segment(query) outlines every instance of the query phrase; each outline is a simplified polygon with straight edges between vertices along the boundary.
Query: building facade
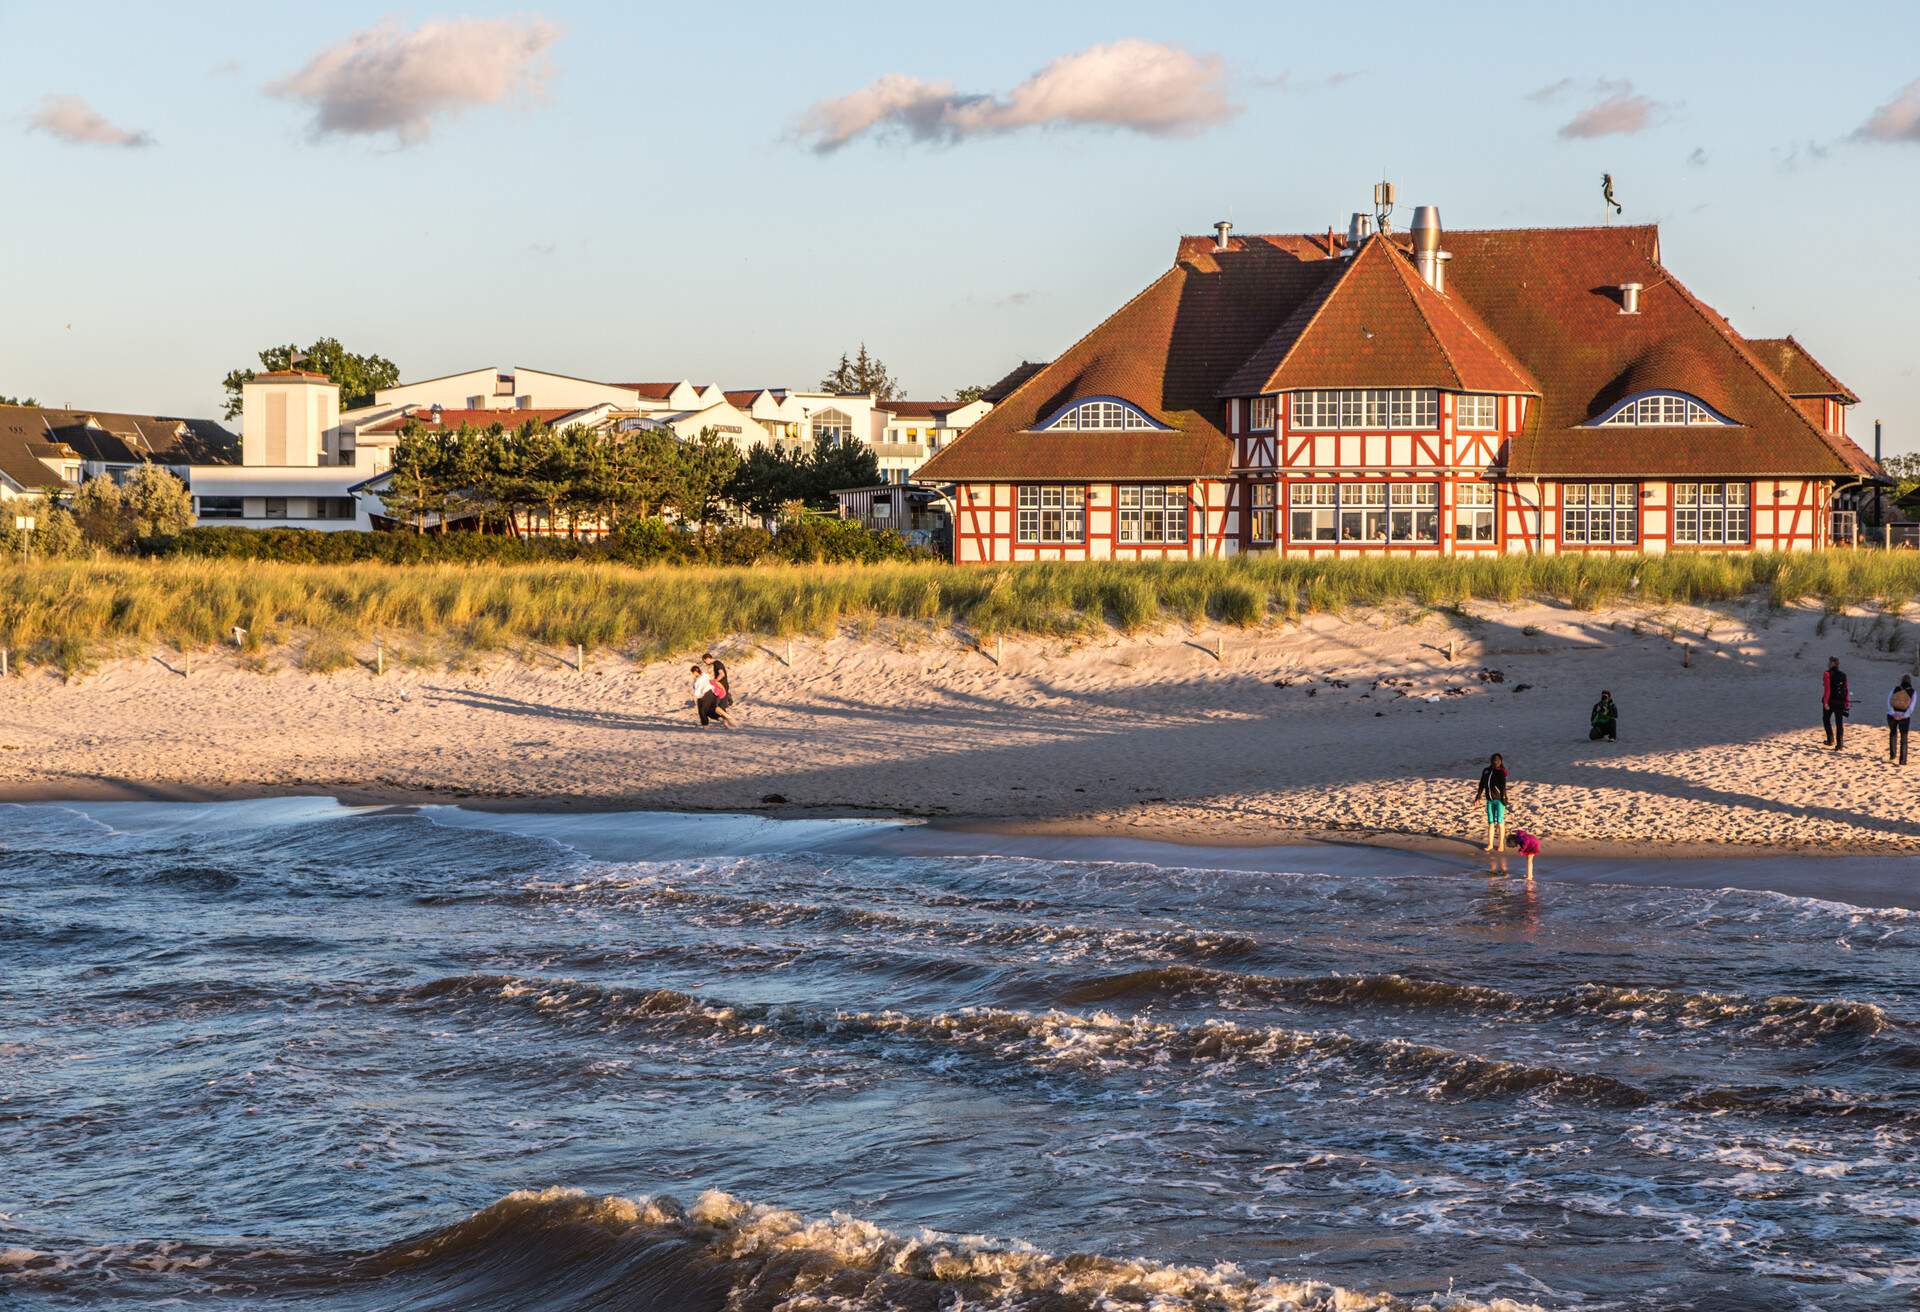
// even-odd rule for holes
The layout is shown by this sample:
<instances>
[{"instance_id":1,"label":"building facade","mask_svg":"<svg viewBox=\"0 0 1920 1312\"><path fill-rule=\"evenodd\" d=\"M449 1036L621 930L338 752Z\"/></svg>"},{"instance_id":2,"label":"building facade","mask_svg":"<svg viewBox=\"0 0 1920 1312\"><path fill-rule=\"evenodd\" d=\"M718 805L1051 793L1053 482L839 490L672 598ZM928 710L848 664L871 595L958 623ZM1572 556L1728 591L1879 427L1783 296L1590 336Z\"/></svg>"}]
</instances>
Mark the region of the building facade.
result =
<instances>
[{"instance_id":1,"label":"building facade","mask_svg":"<svg viewBox=\"0 0 1920 1312\"><path fill-rule=\"evenodd\" d=\"M1882 475L1846 434L1846 409L1858 399L1791 338L1746 340L1664 268L1652 226L1441 233L1436 212L1421 209L1409 234L1377 234L1357 215L1347 235L1182 238L1173 268L1058 359L1026 376L997 408L921 467L919 481L952 485L956 561L1223 556L1259 552L1306 556L1813 549L1827 544L1834 494Z\"/></svg>"}]
</instances>

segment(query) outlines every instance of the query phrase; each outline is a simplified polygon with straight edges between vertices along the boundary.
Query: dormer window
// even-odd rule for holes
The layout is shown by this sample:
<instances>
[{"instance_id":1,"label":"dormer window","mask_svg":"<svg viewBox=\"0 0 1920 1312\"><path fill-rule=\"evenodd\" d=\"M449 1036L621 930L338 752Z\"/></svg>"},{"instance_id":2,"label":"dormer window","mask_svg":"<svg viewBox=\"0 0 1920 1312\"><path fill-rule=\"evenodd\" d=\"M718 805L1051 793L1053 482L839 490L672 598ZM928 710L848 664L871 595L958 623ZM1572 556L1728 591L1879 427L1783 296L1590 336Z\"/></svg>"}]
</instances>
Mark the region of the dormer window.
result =
<instances>
[{"instance_id":1,"label":"dormer window","mask_svg":"<svg viewBox=\"0 0 1920 1312\"><path fill-rule=\"evenodd\" d=\"M1128 430L1163 430L1164 426L1153 420L1142 411L1128 403L1114 398L1083 399L1070 405L1040 427L1044 430L1116 431Z\"/></svg>"},{"instance_id":2,"label":"dormer window","mask_svg":"<svg viewBox=\"0 0 1920 1312\"><path fill-rule=\"evenodd\" d=\"M1591 422L1590 426L1651 426L1666 427L1730 425L1734 422L1694 397L1680 392L1667 391L1644 394L1626 399Z\"/></svg>"}]
</instances>

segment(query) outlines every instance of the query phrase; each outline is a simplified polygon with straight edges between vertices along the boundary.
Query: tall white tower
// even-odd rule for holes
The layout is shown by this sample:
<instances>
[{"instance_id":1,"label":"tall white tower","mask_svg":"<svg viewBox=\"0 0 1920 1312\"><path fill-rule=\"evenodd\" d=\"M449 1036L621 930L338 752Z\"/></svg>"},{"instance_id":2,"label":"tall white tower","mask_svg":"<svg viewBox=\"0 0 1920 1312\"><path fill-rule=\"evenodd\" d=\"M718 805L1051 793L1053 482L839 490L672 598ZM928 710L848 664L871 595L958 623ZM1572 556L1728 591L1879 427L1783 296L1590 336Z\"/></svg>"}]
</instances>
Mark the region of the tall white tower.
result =
<instances>
[{"instance_id":1,"label":"tall white tower","mask_svg":"<svg viewBox=\"0 0 1920 1312\"><path fill-rule=\"evenodd\" d=\"M338 425L340 388L325 375L297 368L257 374L243 385L242 434L243 465L251 466L282 466L317 467L323 463L326 434Z\"/></svg>"}]
</instances>

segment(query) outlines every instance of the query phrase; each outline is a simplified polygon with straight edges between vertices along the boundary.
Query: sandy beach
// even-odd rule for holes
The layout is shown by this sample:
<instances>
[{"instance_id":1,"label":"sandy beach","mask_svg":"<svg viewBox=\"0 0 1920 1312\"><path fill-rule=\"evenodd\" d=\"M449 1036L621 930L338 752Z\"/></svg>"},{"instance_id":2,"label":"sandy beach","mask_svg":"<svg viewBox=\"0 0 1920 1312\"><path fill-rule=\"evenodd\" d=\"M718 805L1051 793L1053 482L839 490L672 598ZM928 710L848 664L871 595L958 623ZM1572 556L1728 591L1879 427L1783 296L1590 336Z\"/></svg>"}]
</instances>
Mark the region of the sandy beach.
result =
<instances>
[{"instance_id":1,"label":"sandy beach","mask_svg":"<svg viewBox=\"0 0 1920 1312\"><path fill-rule=\"evenodd\" d=\"M349 799L924 817L948 824L1240 845L1330 838L1458 848L1476 836L1472 784L1489 751L1507 754L1517 822L1538 829L1553 852L1691 855L1760 850L1887 853L1920 850L1919 762L1903 771L1885 761L1884 696L1914 661L1910 645L1887 652L1891 620L1759 607L1584 612L1533 604L1452 614L1407 607L1260 630L1177 630L1076 640L1024 638L978 647L951 634L888 628L793 643L740 639L722 645L745 713L739 731L697 730L686 691L687 658L640 663L593 653L578 673L566 653L516 653L461 668L394 662L317 676L277 656L264 674L232 653L125 655L72 682L37 669L1 684L0 795L9 798L207 798L323 792ZM1844 755L1823 749L1818 721L1819 671L1837 653L1852 676L1857 711ZM1588 742L1587 710L1602 686L1621 704L1621 741Z\"/></svg>"}]
</instances>

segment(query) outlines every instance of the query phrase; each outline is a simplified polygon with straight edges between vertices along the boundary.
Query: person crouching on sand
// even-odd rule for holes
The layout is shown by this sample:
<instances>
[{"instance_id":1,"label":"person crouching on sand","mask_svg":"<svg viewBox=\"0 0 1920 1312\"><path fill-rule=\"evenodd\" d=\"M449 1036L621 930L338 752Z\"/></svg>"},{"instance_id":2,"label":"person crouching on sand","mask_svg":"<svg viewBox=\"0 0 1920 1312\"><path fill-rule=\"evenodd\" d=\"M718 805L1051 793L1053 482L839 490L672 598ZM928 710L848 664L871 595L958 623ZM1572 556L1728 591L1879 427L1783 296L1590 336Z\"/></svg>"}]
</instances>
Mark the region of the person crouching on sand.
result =
<instances>
[{"instance_id":1,"label":"person crouching on sand","mask_svg":"<svg viewBox=\"0 0 1920 1312\"><path fill-rule=\"evenodd\" d=\"M1598 701L1590 711L1590 741L1598 741L1603 738L1610 742L1617 741L1618 709L1609 691L1603 690Z\"/></svg>"},{"instance_id":2,"label":"person crouching on sand","mask_svg":"<svg viewBox=\"0 0 1920 1312\"><path fill-rule=\"evenodd\" d=\"M711 679L703 667L696 664L690 667L693 675L693 694L700 727L704 728L712 721L722 719L717 707L718 699Z\"/></svg>"},{"instance_id":3,"label":"person crouching on sand","mask_svg":"<svg viewBox=\"0 0 1920 1312\"><path fill-rule=\"evenodd\" d=\"M1495 753L1481 773L1475 799L1484 800L1487 831L1485 852L1503 852L1507 842L1506 830L1508 809L1508 774L1501 754Z\"/></svg>"}]
</instances>

